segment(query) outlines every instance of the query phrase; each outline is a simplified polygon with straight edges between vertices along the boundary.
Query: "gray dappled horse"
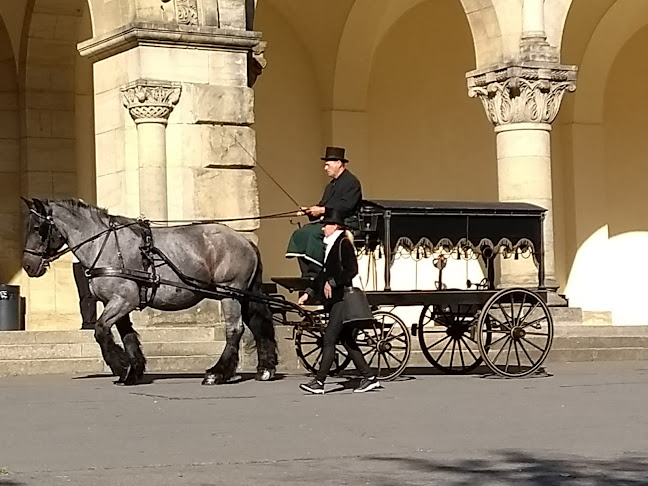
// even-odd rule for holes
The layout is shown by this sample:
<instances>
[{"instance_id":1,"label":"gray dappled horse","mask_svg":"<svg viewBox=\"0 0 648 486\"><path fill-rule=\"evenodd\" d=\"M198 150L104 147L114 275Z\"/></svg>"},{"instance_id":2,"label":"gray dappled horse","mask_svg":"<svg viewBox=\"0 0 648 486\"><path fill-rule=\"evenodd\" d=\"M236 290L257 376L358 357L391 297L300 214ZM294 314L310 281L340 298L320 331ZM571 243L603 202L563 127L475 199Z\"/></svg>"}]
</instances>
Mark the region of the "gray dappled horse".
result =
<instances>
[{"instance_id":1,"label":"gray dappled horse","mask_svg":"<svg viewBox=\"0 0 648 486\"><path fill-rule=\"evenodd\" d=\"M211 286L224 285L230 288L258 293L262 291L262 265L258 249L246 238L230 228L220 224L199 224L183 226L150 228L133 219L110 215L104 210L77 200L24 200L29 208L23 257L23 267L30 277L40 277L46 272L49 262L60 256L62 248L66 243L86 269L116 268L118 276L94 276L90 283L91 290L104 305L104 309L96 324L95 337L101 348L103 358L122 384L132 385L138 383L144 372L146 363L137 334L132 328L128 313L144 305L160 310L170 311L187 309L206 297L198 289L182 284L180 275L162 260L152 263L141 250L148 235L152 238L151 246L160 250L181 273ZM246 323L254 335L258 354L257 380L267 380L273 377L277 362L276 344L271 313L267 305L257 300L229 298L221 299L223 316L226 323L226 346L218 362L205 373L203 384L210 385L227 382L234 374L238 364L240 339ZM119 276L121 268L148 276L152 266L160 281L177 282L181 287L161 283L155 290L144 282ZM118 327L124 350L114 342L111 331L113 324Z\"/></svg>"}]
</instances>

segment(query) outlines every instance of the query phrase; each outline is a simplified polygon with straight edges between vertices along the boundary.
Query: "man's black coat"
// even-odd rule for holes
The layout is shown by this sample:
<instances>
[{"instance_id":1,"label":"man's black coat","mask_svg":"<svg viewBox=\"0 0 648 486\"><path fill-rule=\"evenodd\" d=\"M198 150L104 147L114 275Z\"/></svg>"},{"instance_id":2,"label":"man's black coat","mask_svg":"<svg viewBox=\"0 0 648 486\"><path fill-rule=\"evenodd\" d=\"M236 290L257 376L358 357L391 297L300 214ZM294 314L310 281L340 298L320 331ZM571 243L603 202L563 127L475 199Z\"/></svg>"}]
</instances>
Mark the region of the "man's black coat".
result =
<instances>
[{"instance_id":1,"label":"man's black coat","mask_svg":"<svg viewBox=\"0 0 648 486\"><path fill-rule=\"evenodd\" d=\"M344 218L348 218L354 214L358 208L362 199L362 194L361 185L358 179L346 168L337 179L332 179L326 187L321 200L317 205L337 210L342 212Z\"/></svg>"},{"instance_id":2,"label":"man's black coat","mask_svg":"<svg viewBox=\"0 0 648 486\"><path fill-rule=\"evenodd\" d=\"M336 303L342 301L344 297L344 287L351 287L353 278L358 274L358 266L354 246L343 232L333 244L331 249L320 272L313 282L310 288L306 290L309 295L324 301L327 306L331 306ZM329 283L332 289L332 299L325 299L323 291L325 282Z\"/></svg>"}]
</instances>

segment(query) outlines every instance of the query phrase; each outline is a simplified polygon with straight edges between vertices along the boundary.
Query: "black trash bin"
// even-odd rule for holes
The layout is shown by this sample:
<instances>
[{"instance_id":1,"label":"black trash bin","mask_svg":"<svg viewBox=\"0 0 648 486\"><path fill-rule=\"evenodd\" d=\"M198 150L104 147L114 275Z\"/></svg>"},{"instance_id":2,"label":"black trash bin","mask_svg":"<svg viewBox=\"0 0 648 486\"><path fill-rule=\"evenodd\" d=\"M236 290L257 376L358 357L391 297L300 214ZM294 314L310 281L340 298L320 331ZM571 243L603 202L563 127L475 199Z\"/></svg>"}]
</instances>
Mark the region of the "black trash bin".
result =
<instances>
[{"instance_id":1,"label":"black trash bin","mask_svg":"<svg viewBox=\"0 0 648 486\"><path fill-rule=\"evenodd\" d=\"M0 331L20 330L20 290L19 286L16 286L0 284Z\"/></svg>"}]
</instances>

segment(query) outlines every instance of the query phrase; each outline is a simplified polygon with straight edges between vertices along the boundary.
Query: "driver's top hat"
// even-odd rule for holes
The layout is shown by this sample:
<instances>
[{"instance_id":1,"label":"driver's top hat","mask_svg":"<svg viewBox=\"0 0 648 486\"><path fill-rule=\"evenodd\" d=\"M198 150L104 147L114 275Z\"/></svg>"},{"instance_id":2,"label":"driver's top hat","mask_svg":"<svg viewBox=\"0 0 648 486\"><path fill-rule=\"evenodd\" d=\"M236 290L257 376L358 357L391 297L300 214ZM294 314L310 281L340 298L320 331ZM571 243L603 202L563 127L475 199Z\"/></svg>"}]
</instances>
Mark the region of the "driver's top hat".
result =
<instances>
[{"instance_id":1,"label":"driver's top hat","mask_svg":"<svg viewBox=\"0 0 648 486\"><path fill-rule=\"evenodd\" d=\"M344 163L350 162L345 157L345 149L341 147L326 147L326 151L325 155L321 160L329 161L333 161L338 160Z\"/></svg>"}]
</instances>

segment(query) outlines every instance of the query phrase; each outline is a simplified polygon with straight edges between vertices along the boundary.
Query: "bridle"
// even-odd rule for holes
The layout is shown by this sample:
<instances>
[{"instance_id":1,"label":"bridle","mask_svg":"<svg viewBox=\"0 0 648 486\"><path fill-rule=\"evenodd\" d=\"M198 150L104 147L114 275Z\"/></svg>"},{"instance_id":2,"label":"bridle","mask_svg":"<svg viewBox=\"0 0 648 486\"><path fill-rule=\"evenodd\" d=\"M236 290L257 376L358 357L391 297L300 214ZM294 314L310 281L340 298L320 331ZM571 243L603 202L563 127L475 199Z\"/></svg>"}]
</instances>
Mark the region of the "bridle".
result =
<instances>
[{"instance_id":1,"label":"bridle","mask_svg":"<svg viewBox=\"0 0 648 486\"><path fill-rule=\"evenodd\" d=\"M41 239L41 245L39 249L35 250L24 248L23 252L36 256L42 259L42 264L47 269L51 263L67 253L75 250L105 235L106 237L90 268L93 269L104 250L110 234L119 230L135 225L140 225L147 222L142 220L138 220L128 223L119 225L111 222L108 228L100 232L72 247L68 247L53 253L51 248L53 235L55 231L62 240L63 238L56 226L52 217L51 212L46 215L40 214L35 208L30 208L30 213L34 215L40 222L38 232ZM119 254L121 260L121 252Z\"/></svg>"},{"instance_id":2,"label":"bridle","mask_svg":"<svg viewBox=\"0 0 648 486\"><path fill-rule=\"evenodd\" d=\"M51 214L43 215L31 207L29 212L34 215L40 222L38 233L41 238L41 245L39 250L34 250L24 247L23 252L39 257L43 260L43 265L47 268L52 261L60 257L64 252L59 255L55 254L51 256L51 250L52 238L55 231L58 232Z\"/></svg>"}]
</instances>

